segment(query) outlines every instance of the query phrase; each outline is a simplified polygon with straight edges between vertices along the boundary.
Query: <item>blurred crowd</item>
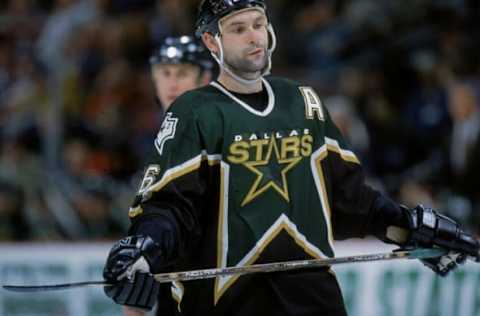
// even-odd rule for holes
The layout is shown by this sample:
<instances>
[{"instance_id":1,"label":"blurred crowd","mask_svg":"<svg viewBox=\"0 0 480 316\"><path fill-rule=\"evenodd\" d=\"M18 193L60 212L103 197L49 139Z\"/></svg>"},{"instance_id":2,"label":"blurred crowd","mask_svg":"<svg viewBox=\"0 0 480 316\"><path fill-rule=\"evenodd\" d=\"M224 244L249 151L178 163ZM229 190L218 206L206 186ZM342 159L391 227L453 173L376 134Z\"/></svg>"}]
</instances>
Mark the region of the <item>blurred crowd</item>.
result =
<instances>
[{"instance_id":1,"label":"blurred crowd","mask_svg":"<svg viewBox=\"0 0 480 316\"><path fill-rule=\"evenodd\" d=\"M0 241L64 240L85 241L117 238L124 235L128 226L127 209L134 195L155 135L158 131L162 114L155 100L148 62L148 58L154 47L168 35L192 34L197 0L2 0L0 4ZM439 209L480 234L480 191L476 186L476 178L480 176L480 24L480 2L473 0L306 0L300 1L266 0L278 38L278 49L274 56L273 74L286 76L314 86L334 119L364 164L370 184L406 205L413 206L420 202Z\"/></svg>"}]
</instances>

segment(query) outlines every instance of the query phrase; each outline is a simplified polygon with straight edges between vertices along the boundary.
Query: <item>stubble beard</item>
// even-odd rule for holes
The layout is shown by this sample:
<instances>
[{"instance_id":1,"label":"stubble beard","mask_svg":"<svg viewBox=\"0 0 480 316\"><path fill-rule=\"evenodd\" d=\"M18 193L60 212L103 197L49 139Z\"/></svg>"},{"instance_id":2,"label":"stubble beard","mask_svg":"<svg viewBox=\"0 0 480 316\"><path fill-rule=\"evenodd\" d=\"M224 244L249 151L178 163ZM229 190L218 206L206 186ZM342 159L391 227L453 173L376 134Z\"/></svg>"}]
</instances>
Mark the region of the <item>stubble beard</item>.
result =
<instances>
[{"instance_id":1,"label":"stubble beard","mask_svg":"<svg viewBox=\"0 0 480 316\"><path fill-rule=\"evenodd\" d=\"M259 76L262 71L266 66L268 61L267 50L263 49L264 50L262 59L258 62L251 60L246 57L243 57L247 54L242 54L242 57L238 57L234 57L226 55L225 57L225 61L232 70L238 75L246 79L255 79Z\"/></svg>"}]
</instances>

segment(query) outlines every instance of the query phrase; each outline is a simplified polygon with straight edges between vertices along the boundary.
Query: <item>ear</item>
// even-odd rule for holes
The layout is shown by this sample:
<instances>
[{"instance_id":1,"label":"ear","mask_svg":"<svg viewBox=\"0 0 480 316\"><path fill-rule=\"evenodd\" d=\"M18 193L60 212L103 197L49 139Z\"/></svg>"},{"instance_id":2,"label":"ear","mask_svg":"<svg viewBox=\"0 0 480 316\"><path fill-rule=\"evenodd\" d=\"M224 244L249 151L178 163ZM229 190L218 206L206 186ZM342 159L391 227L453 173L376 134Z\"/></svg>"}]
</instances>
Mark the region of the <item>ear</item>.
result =
<instances>
[{"instance_id":1,"label":"ear","mask_svg":"<svg viewBox=\"0 0 480 316\"><path fill-rule=\"evenodd\" d=\"M209 33L206 32L202 34L202 40L204 44L210 52L215 54L218 55L219 49L218 44L213 35Z\"/></svg>"}]
</instances>

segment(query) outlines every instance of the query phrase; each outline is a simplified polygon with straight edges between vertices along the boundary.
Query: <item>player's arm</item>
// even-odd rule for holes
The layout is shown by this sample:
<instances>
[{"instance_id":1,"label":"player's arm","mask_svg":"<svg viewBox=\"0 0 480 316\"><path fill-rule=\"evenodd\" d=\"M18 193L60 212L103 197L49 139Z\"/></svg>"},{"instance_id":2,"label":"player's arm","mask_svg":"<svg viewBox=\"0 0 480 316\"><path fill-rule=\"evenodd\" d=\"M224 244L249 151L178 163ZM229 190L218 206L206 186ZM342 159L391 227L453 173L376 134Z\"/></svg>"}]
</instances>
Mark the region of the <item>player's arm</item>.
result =
<instances>
[{"instance_id":1,"label":"player's arm","mask_svg":"<svg viewBox=\"0 0 480 316\"><path fill-rule=\"evenodd\" d=\"M208 168L208 164L204 163L201 137L190 105L177 107L173 106L167 115L155 143L156 155L155 161L146 170L144 179L129 214L132 223L129 232L129 236L116 243L110 252L104 271L105 279L114 282L119 282L117 286L105 288L106 294L119 304L146 309L152 309L159 290L158 283L154 282L150 273L158 273L174 263L191 249L201 234L200 225L201 210L197 208L205 190L204 176L199 177L204 168Z\"/></svg>"},{"instance_id":2,"label":"player's arm","mask_svg":"<svg viewBox=\"0 0 480 316\"><path fill-rule=\"evenodd\" d=\"M329 193L331 210L331 218L333 229L335 239L340 240L357 237L363 237L369 233L370 211L380 193L365 184L365 177L361 163L349 146L338 129L332 121L327 109L323 107L323 112L324 120L319 123L325 134L325 143L329 153L323 161L321 166L325 175Z\"/></svg>"},{"instance_id":3,"label":"player's arm","mask_svg":"<svg viewBox=\"0 0 480 316\"><path fill-rule=\"evenodd\" d=\"M431 247L438 246L452 251L453 253L441 258L424 261L426 265L441 275L445 275L456 266L457 261L462 261L466 255L479 257L479 242L471 235L463 231L458 223L434 210L424 207L420 205L412 209L402 206L366 185L363 170L358 160L347 157L348 147L339 131L330 118L326 110L326 123L327 138L334 139L338 142L340 148L329 153L327 162L331 171L333 193L332 204L332 221L336 238L341 239L353 237L362 237L366 235L373 235L385 242L394 243L403 247Z\"/></svg>"}]
</instances>

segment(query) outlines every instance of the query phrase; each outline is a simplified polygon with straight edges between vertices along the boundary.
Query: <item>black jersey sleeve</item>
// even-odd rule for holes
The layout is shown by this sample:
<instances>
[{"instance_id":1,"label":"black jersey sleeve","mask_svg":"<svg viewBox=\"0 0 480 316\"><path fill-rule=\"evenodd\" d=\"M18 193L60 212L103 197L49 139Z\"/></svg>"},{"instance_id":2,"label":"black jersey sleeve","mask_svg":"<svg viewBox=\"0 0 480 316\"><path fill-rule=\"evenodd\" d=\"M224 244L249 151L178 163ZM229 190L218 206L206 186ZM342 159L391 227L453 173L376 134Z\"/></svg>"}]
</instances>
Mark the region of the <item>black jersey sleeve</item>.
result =
<instances>
[{"instance_id":1,"label":"black jersey sleeve","mask_svg":"<svg viewBox=\"0 0 480 316\"><path fill-rule=\"evenodd\" d=\"M152 161L146 168L144 177L135 200L129 211L129 216L131 220L130 234L144 234L149 235L162 246L163 257L162 262L163 266L171 264L189 252L202 234L200 222L202 214L201 201L206 189L206 182L208 178L209 158L204 150L205 146L200 128L191 105L180 99L172 105L170 111L166 115L154 144L156 152Z\"/></svg>"}]
</instances>

